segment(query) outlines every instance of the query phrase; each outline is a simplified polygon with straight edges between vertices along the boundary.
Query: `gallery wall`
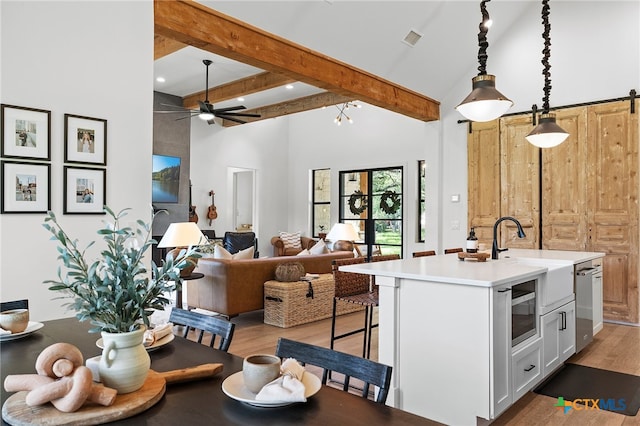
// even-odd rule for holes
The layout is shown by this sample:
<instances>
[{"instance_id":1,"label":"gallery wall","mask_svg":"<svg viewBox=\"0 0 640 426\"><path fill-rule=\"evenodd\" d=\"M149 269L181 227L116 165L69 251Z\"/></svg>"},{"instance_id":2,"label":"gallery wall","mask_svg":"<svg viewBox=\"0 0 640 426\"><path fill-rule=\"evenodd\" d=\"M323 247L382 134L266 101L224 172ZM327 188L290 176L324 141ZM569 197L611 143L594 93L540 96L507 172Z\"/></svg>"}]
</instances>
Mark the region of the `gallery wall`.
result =
<instances>
[{"instance_id":1,"label":"gallery wall","mask_svg":"<svg viewBox=\"0 0 640 426\"><path fill-rule=\"evenodd\" d=\"M95 231L102 226L103 215L63 215L63 177L64 113L107 119L107 204L115 210L131 208L124 225L134 225L136 219L151 220L150 180L152 147L153 59L153 3L97 1L87 2L34 2L2 1L0 5L0 62L3 66L0 81L0 103L42 109L51 111L51 206L65 230L84 245L99 238ZM0 214L0 296L2 301L29 298L32 319L38 321L74 315L61 306L65 301L51 299L60 295L48 290L43 281L56 278L58 265L56 245L42 226L45 214ZM91 248L89 254L97 254L97 248Z\"/></svg>"}]
</instances>

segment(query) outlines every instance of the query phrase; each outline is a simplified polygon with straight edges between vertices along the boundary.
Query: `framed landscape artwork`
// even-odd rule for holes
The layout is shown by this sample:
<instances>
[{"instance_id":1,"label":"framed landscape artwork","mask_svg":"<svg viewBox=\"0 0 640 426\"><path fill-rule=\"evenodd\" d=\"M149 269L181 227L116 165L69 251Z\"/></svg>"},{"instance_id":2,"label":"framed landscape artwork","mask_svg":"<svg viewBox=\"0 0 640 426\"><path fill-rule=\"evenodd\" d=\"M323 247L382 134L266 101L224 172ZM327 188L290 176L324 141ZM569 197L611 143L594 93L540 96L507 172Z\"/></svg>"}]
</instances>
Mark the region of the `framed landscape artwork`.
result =
<instances>
[{"instance_id":1,"label":"framed landscape artwork","mask_svg":"<svg viewBox=\"0 0 640 426\"><path fill-rule=\"evenodd\" d=\"M64 169L64 193L63 214L105 214L103 207L106 203L106 170L65 166Z\"/></svg>"},{"instance_id":2,"label":"framed landscape artwork","mask_svg":"<svg viewBox=\"0 0 640 426\"><path fill-rule=\"evenodd\" d=\"M1 196L2 203L0 213L45 213L51 208L50 203L50 164L27 163L7 161L1 161L0 166L2 179Z\"/></svg>"},{"instance_id":3,"label":"framed landscape artwork","mask_svg":"<svg viewBox=\"0 0 640 426\"><path fill-rule=\"evenodd\" d=\"M3 104L0 107L1 142L0 147L0 156L8 158L17 158L43 160L50 161L50 141L51 119L51 111Z\"/></svg>"},{"instance_id":4,"label":"framed landscape artwork","mask_svg":"<svg viewBox=\"0 0 640 426\"><path fill-rule=\"evenodd\" d=\"M181 159L182 158L178 157L154 154L152 162L152 203L178 203L179 193L179 183Z\"/></svg>"},{"instance_id":5,"label":"framed landscape artwork","mask_svg":"<svg viewBox=\"0 0 640 426\"><path fill-rule=\"evenodd\" d=\"M65 114L65 120L64 124L65 132L65 162L70 163L81 163L106 166L107 140L107 120L95 118L79 116L70 114Z\"/></svg>"}]
</instances>

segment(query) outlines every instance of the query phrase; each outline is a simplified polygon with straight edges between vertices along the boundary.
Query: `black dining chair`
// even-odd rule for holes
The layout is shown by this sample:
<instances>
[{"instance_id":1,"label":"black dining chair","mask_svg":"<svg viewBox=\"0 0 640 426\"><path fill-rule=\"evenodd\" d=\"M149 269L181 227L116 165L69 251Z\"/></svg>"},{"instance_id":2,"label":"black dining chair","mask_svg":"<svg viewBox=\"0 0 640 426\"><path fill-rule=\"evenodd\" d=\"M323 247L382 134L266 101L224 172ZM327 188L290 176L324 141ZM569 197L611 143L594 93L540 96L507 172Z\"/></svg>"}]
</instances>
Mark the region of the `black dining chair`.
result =
<instances>
[{"instance_id":1,"label":"black dining chair","mask_svg":"<svg viewBox=\"0 0 640 426\"><path fill-rule=\"evenodd\" d=\"M202 343L204 333L207 332L211 334L211 340L209 346L214 347L216 337L220 337L217 349L227 352L231 343L233 336L235 324L221 318L200 313L177 308L173 308L170 315L169 321L175 325L180 325L184 326L183 338L187 338L190 331L192 328L197 335L197 342Z\"/></svg>"},{"instance_id":2,"label":"black dining chair","mask_svg":"<svg viewBox=\"0 0 640 426\"><path fill-rule=\"evenodd\" d=\"M326 385L330 372L336 372L344 375L343 391L348 391L351 378L358 379L364 382L361 397L368 398L371 385L378 387L378 394L374 402L385 404L390 386L392 367L367 359L326 348L280 337L276 350L276 356L283 358L294 358L303 365L312 365L323 369L322 384Z\"/></svg>"},{"instance_id":3,"label":"black dining chair","mask_svg":"<svg viewBox=\"0 0 640 426\"><path fill-rule=\"evenodd\" d=\"M28 299L22 299L20 300L11 301L5 302L1 302L0 305L0 312L3 312L8 310L21 309L28 309Z\"/></svg>"}]
</instances>

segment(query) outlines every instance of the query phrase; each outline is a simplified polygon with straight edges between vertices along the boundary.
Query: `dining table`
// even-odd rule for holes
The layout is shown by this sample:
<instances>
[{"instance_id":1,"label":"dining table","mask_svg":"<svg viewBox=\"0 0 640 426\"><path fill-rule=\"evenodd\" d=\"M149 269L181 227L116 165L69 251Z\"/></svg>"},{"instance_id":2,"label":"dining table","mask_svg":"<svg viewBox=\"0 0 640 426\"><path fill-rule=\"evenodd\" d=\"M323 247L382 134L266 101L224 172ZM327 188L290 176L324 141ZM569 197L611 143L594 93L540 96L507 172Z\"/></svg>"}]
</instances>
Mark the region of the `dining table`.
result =
<instances>
[{"instance_id":1,"label":"dining table","mask_svg":"<svg viewBox=\"0 0 640 426\"><path fill-rule=\"evenodd\" d=\"M243 358L239 356L206 346L176 335L171 342L149 353L152 371L163 372L210 363L223 363L223 371L213 377L189 382L168 384L164 395L157 403L144 411L129 418L118 420L112 424L133 425L303 425L427 425L440 423L328 386L323 386L305 402L278 407L257 407L227 396L222 389L222 382L229 376L242 370ZM19 339L0 341L0 355L2 384L8 374L35 374L35 361L42 350L54 343L63 342L75 345L82 353L85 360L101 354L101 350L96 343L101 335L88 332L91 325L73 318L44 321L40 329ZM1 393L2 405L12 394L4 390L4 385Z\"/></svg>"}]
</instances>

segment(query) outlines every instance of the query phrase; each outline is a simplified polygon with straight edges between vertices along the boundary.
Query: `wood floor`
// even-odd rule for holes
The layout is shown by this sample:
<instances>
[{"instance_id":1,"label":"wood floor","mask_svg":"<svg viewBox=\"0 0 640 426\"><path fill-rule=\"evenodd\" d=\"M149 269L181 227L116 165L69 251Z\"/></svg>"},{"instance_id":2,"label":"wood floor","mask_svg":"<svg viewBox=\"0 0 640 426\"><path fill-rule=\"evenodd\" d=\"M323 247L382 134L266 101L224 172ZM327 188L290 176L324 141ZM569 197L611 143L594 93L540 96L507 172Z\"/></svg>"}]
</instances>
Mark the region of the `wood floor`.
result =
<instances>
[{"instance_id":1,"label":"wood floor","mask_svg":"<svg viewBox=\"0 0 640 426\"><path fill-rule=\"evenodd\" d=\"M330 319L285 329L264 324L262 310L240 315L232 319L236 326L234 337L228 352L244 357L254 353L265 353L274 354L279 336L322 346L328 347L331 324ZM608 426L621 425L625 426L640 425L640 413L633 417L602 410L598 411L581 411L571 410L566 414L554 407L556 399L529 392L495 421L492 425L604 425ZM597 368L601 368L640 376L640 327L626 326L606 323L602 331L595 336L594 341L579 354L572 357L569 362ZM336 342L335 349L361 356L362 346L362 336L352 336ZM363 316L360 312L339 317L338 322L338 332L362 326ZM374 329L374 338L372 344L372 360L377 358L377 329Z\"/></svg>"}]
</instances>

